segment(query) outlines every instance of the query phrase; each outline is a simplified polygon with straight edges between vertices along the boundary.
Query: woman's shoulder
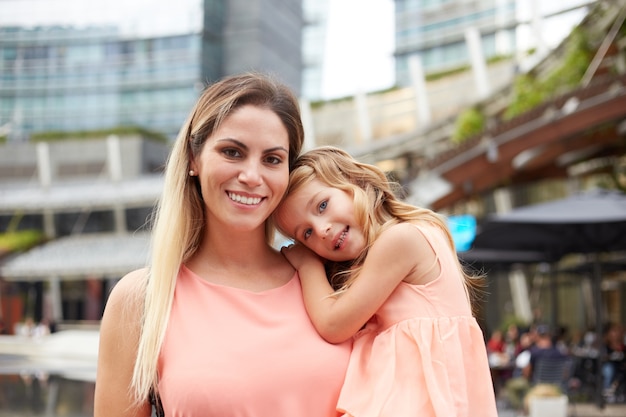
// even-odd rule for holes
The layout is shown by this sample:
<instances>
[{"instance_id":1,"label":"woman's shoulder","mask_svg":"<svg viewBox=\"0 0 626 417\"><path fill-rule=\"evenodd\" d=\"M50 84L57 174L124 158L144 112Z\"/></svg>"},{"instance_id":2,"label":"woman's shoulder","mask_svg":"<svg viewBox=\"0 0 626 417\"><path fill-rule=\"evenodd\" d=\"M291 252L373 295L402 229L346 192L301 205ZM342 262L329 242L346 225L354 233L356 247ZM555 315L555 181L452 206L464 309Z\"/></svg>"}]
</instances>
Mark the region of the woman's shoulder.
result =
<instances>
[{"instance_id":1,"label":"woman's shoulder","mask_svg":"<svg viewBox=\"0 0 626 417\"><path fill-rule=\"evenodd\" d=\"M148 268L142 268L128 273L119 280L114 286L107 300L107 308L116 310L122 308L126 309L131 308L139 308L143 300L143 296L148 275Z\"/></svg>"},{"instance_id":2,"label":"woman's shoulder","mask_svg":"<svg viewBox=\"0 0 626 417\"><path fill-rule=\"evenodd\" d=\"M122 292L127 293L139 290L141 288L144 286L147 280L149 272L148 268L142 268L130 272L123 276L115 285L112 292Z\"/></svg>"}]
</instances>

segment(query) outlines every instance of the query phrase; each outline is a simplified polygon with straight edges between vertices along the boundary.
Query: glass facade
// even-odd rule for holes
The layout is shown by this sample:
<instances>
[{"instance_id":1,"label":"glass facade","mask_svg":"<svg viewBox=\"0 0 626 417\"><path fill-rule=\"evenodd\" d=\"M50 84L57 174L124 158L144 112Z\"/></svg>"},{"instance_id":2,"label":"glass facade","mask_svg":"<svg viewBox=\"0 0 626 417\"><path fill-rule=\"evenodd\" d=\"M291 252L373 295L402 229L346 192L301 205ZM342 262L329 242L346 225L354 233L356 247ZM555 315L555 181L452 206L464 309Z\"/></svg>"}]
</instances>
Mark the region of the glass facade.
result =
<instances>
[{"instance_id":1,"label":"glass facade","mask_svg":"<svg viewBox=\"0 0 626 417\"><path fill-rule=\"evenodd\" d=\"M122 23L94 24L87 25L47 23L38 25L8 24L0 18L0 137L6 136L10 141L26 140L34 133L56 131L72 132L134 126L162 133L171 138L175 137L198 96L206 84L229 74L253 70L272 72L278 75L299 94L301 89L302 71L301 41L303 24L301 0L257 0L253 3L247 0L190 0L189 23L182 22L177 29L158 30L159 21L152 22L132 8L116 10L129 22L141 22L143 30L129 31ZM0 13L11 12L9 5L0 5ZM58 8L61 3L56 2L45 7Z\"/></svg>"},{"instance_id":2,"label":"glass facade","mask_svg":"<svg viewBox=\"0 0 626 417\"><path fill-rule=\"evenodd\" d=\"M224 28L224 73L238 73L248 71L261 70L275 74L279 79L290 87L297 95L301 95L302 83L302 30L303 26L302 7L302 0L228 0L227 23Z\"/></svg>"},{"instance_id":3,"label":"glass facade","mask_svg":"<svg viewBox=\"0 0 626 417\"><path fill-rule=\"evenodd\" d=\"M55 131L73 131L103 129L120 126L140 126L174 137L200 91L200 73L201 37L196 34L140 39L121 39L114 28L77 29L56 27L42 27L30 29L0 27L0 124L10 123L9 140L19 140L34 132Z\"/></svg>"},{"instance_id":4,"label":"glass facade","mask_svg":"<svg viewBox=\"0 0 626 417\"><path fill-rule=\"evenodd\" d=\"M302 42L303 53L302 96L310 100L320 100L322 96L323 73L326 48L327 26L329 11L329 5L328 0L303 0L303 11L305 22L303 29Z\"/></svg>"},{"instance_id":5,"label":"glass facade","mask_svg":"<svg viewBox=\"0 0 626 417\"><path fill-rule=\"evenodd\" d=\"M469 64L470 59L465 37L468 28L477 28L481 35L483 53L488 58L501 54L511 53L514 49L516 16L516 0L395 0L396 26L396 80L401 86L410 84L409 60L412 55L419 56L425 71L430 72L442 71Z\"/></svg>"}]
</instances>

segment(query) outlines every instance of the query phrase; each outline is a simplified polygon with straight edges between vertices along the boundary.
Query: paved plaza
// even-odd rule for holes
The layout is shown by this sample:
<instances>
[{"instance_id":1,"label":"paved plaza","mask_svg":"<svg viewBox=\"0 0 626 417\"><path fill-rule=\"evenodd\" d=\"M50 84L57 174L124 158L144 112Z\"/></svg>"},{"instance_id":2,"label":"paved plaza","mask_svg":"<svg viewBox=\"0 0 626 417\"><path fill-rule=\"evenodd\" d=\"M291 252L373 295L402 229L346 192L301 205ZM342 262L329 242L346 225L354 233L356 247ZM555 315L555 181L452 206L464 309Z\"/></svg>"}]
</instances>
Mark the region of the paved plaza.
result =
<instances>
[{"instance_id":1,"label":"paved plaza","mask_svg":"<svg viewBox=\"0 0 626 417\"><path fill-rule=\"evenodd\" d=\"M48 413L60 402L64 402L64 407L77 410L75 417L89 416L93 407L92 398L95 379L99 335L97 330L66 330L39 338L12 336L0 336L0 391L5 390L12 384L14 388L26 384L25 375L31 375L35 378L39 375L44 374L57 376L42 384L43 388L39 400L41 404L41 412L31 408L35 405L26 395L16 399L23 404L12 404L7 408L8 403L0 407L0 417L35 416L55 416ZM602 409L592 403L569 403L567 417L626 417L626 404L608 404ZM525 417L523 412L507 407L505 401L498 399L499 417ZM0 404L4 400L0 392ZM73 393L70 395L61 395L64 393ZM554 417L552 414L544 417Z\"/></svg>"},{"instance_id":2,"label":"paved plaza","mask_svg":"<svg viewBox=\"0 0 626 417\"><path fill-rule=\"evenodd\" d=\"M626 417L626 404L609 404L600 410L595 404L587 403L577 403L568 405L568 410L567 417ZM523 413L508 409L499 409L498 416L501 417L527 417ZM543 417L555 417L552 415L540 416Z\"/></svg>"}]
</instances>

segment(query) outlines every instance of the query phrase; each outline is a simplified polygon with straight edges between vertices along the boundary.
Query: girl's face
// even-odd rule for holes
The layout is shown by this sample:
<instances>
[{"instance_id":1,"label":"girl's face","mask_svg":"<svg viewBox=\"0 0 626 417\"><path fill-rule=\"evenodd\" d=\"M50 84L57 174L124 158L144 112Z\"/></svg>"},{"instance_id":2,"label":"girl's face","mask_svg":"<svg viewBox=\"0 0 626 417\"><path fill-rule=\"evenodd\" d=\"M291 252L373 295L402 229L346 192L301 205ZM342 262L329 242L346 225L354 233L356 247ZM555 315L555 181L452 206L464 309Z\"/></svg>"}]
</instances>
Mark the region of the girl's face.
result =
<instances>
[{"instance_id":1,"label":"girl's face","mask_svg":"<svg viewBox=\"0 0 626 417\"><path fill-rule=\"evenodd\" d=\"M220 224L242 231L253 230L262 226L279 203L285 193L288 182L289 169L288 165L289 147L288 132L277 115L269 109L249 105L245 105L233 111L206 141L200 153L191 163L191 168L198 175L208 223L213 227Z\"/></svg>"},{"instance_id":2,"label":"girl's face","mask_svg":"<svg viewBox=\"0 0 626 417\"><path fill-rule=\"evenodd\" d=\"M277 209L276 220L279 227L296 240L300 242L323 258L334 261L345 261L355 259L365 247L366 243L361 226L356 223L353 200L351 193L329 186L319 180L314 179L286 197Z\"/></svg>"}]
</instances>

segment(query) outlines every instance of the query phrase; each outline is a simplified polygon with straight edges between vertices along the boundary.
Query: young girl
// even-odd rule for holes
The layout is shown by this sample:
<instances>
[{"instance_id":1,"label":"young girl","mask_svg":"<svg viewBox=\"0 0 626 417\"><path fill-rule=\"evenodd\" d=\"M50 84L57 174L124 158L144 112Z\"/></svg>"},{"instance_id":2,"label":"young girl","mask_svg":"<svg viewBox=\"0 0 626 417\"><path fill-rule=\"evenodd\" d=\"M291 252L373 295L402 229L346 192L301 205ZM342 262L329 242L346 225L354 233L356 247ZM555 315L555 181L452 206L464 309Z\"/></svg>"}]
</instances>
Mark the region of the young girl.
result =
<instances>
[{"instance_id":1,"label":"young girl","mask_svg":"<svg viewBox=\"0 0 626 417\"><path fill-rule=\"evenodd\" d=\"M287 195L274 214L277 228L297 243L281 250L300 274L307 312L318 331L330 343L340 343L354 336L352 354L343 388L338 403L338 410L348 416L497 417L494 393L483 334L472 313L469 294L478 287L477 281L464 273L456 255L452 239L444 220L431 210L414 207L399 200L383 172L376 167L358 162L345 152L333 147L322 147L301 155L291 173Z\"/></svg>"}]
</instances>

